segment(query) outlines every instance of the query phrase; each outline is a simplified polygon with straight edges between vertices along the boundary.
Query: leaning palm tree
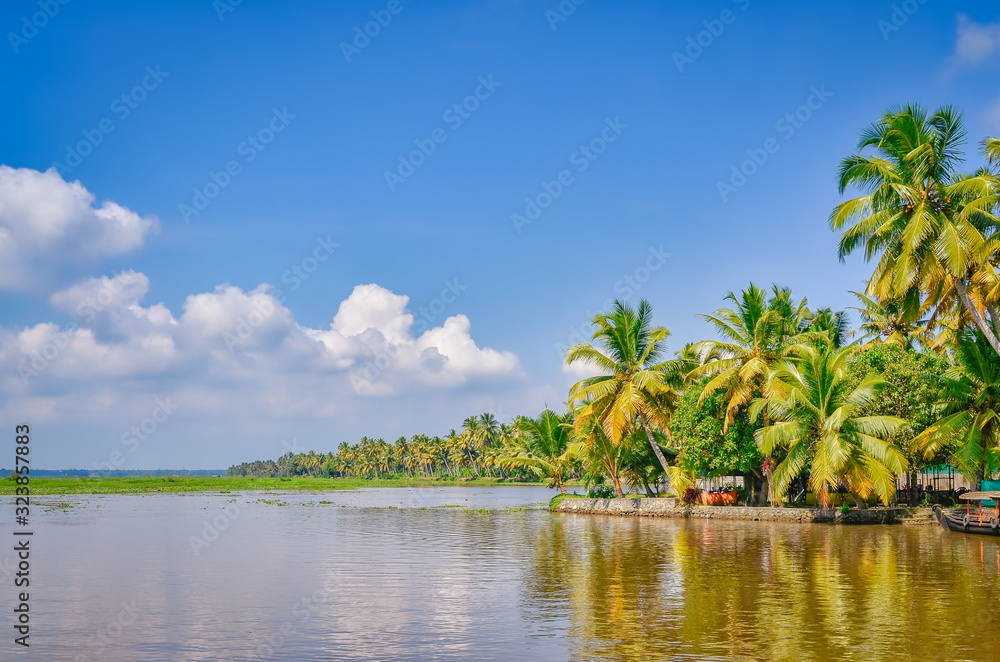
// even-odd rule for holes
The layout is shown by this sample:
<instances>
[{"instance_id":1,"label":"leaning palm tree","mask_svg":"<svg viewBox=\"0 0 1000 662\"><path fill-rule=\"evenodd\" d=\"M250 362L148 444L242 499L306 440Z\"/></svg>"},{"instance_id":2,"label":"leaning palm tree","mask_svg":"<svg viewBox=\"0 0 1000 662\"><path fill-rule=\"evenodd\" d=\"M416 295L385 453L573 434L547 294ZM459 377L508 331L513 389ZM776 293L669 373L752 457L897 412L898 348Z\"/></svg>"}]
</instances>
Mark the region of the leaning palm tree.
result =
<instances>
[{"instance_id":1,"label":"leaning palm tree","mask_svg":"<svg viewBox=\"0 0 1000 662\"><path fill-rule=\"evenodd\" d=\"M574 423L578 434L590 426L602 428L613 445L619 445L637 423L644 431L650 446L665 472L669 465L654 437L652 426L666 428L670 413L679 395L678 388L682 376L676 361L660 361L669 333L667 328L652 325L652 306L645 300L641 300L637 309L615 300L612 310L595 316L592 323L597 327L591 339L598 341L599 347L589 343L577 344L568 349L566 364L578 362L586 363L604 373L578 382L570 389L569 404L584 403Z\"/></svg>"},{"instance_id":2,"label":"leaning palm tree","mask_svg":"<svg viewBox=\"0 0 1000 662\"><path fill-rule=\"evenodd\" d=\"M851 390L847 384L851 348L836 349L802 345L795 349L795 356L780 362L770 379L781 383L781 388L771 388L771 396L755 400L750 408L751 417L756 417L766 407L775 422L755 432L755 438L763 454L769 455L778 447L786 450L786 456L774 469L774 487L779 496L784 494L794 479L808 468L810 485L824 507L828 507L830 490L843 483L859 502L874 493L886 506L895 494L896 477L905 474L907 462L902 452L887 440L893 431L907 423L904 419L888 416L862 416L862 411L873 399L882 383L880 378L871 375Z\"/></svg>"},{"instance_id":3,"label":"leaning palm tree","mask_svg":"<svg viewBox=\"0 0 1000 662\"><path fill-rule=\"evenodd\" d=\"M951 291L999 355L1000 341L986 323L985 312L994 303L969 291L999 281L991 260L997 255L997 186L994 174L984 170L967 177L958 173L963 162L961 149L966 134L960 114L953 107L943 107L931 115L919 106L911 105L888 110L881 119L863 131L858 144L859 153L871 147L875 153L869 156L858 154L843 159L839 169L839 188L841 193L854 185L866 193L836 206L830 217L831 229L843 231L838 250L841 260L863 246L866 260L878 260L866 293L880 301L893 299L917 286L935 303ZM995 145L987 141L983 148L988 158L996 155Z\"/></svg>"},{"instance_id":4,"label":"leaning palm tree","mask_svg":"<svg viewBox=\"0 0 1000 662\"><path fill-rule=\"evenodd\" d=\"M639 427L633 430L621 447L625 452L622 456L622 471L635 493L639 493L639 487L643 488L647 496L652 497L658 494L658 484L661 478L669 479L669 474L664 474L658 459L651 450L651 446L647 442L643 428ZM653 433L657 444L662 449L668 449L670 444L665 433L655 429ZM670 450L666 451L672 458L677 456L677 451Z\"/></svg>"},{"instance_id":5,"label":"leaning palm tree","mask_svg":"<svg viewBox=\"0 0 1000 662\"><path fill-rule=\"evenodd\" d=\"M546 408L536 419L524 417L518 418L515 424L516 432L507 453L501 460L501 465L508 468L525 467L539 478L546 480L547 487L556 487L563 493L567 493L565 483L571 475L575 461L574 453L566 451L572 440L572 413L560 415Z\"/></svg>"},{"instance_id":6,"label":"leaning palm tree","mask_svg":"<svg viewBox=\"0 0 1000 662\"><path fill-rule=\"evenodd\" d=\"M936 406L936 413L941 417L913 440L914 446L930 459L942 451L949 451L960 471L979 488L987 472L1000 468L1000 365L1000 360L980 333L968 329L956 337L954 347L955 365L941 378L945 399Z\"/></svg>"}]
</instances>

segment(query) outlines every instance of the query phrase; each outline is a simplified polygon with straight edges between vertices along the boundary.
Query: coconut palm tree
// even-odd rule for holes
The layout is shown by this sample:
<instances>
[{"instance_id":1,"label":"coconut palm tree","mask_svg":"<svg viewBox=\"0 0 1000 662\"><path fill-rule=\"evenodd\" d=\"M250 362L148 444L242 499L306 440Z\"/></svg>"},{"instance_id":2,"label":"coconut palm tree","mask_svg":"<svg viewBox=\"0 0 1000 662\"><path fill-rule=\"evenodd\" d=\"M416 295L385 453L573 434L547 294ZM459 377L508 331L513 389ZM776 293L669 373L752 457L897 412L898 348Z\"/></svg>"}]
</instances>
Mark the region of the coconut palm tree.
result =
<instances>
[{"instance_id":1,"label":"coconut palm tree","mask_svg":"<svg viewBox=\"0 0 1000 662\"><path fill-rule=\"evenodd\" d=\"M1000 450L997 445L1000 440L1000 360L982 334L970 329L957 336L954 345L955 366L941 377L945 399L935 407L940 418L912 441L928 460L942 451L950 451L959 470L975 483L978 490L987 472L1000 468Z\"/></svg>"},{"instance_id":2,"label":"coconut palm tree","mask_svg":"<svg viewBox=\"0 0 1000 662\"><path fill-rule=\"evenodd\" d=\"M862 411L872 400L882 383L880 378L871 375L853 389L848 389L847 380L851 349L820 348L810 345L801 345L795 349L794 355L776 365L771 381L780 382L780 387L771 386L768 397L755 399L750 408L751 417L756 417L766 408L774 422L758 430L754 436L763 454L769 455L779 448L786 450L785 458L773 469L774 489L779 496L784 494L794 479L808 468L810 485L826 508L830 490L843 483L859 502L873 493L886 505L895 495L896 476L905 474L907 462L902 452L887 440L891 432L907 423L904 419L888 416L862 416Z\"/></svg>"},{"instance_id":3,"label":"coconut palm tree","mask_svg":"<svg viewBox=\"0 0 1000 662\"><path fill-rule=\"evenodd\" d=\"M912 288L901 297L895 299L877 300L858 292L852 292L861 305L851 309L859 311L862 321L861 326L850 332L851 336L860 335L861 344L857 351L864 351L879 343L898 345L906 349L913 349L915 342L926 348L932 348L937 346L934 335L930 330L928 320L922 318L926 310L921 304L921 294L918 289Z\"/></svg>"},{"instance_id":4,"label":"coconut palm tree","mask_svg":"<svg viewBox=\"0 0 1000 662\"><path fill-rule=\"evenodd\" d=\"M828 344L835 348L843 347L847 342L849 335L849 320L845 311L834 311L830 308L823 308L807 314L801 325L801 330L822 335L814 341L820 344Z\"/></svg>"},{"instance_id":5,"label":"coconut palm tree","mask_svg":"<svg viewBox=\"0 0 1000 662\"><path fill-rule=\"evenodd\" d=\"M453 475L457 476L461 475L462 466L471 466L469 460L469 456L466 452L467 444L467 436L452 429L444 440L444 444L439 450L440 456L445 463L450 464L453 470Z\"/></svg>"},{"instance_id":6,"label":"coconut palm tree","mask_svg":"<svg viewBox=\"0 0 1000 662\"><path fill-rule=\"evenodd\" d=\"M478 418L478 427L476 431L476 444L479 450L481 461L486 470L487 475L492 477L492 467L496 464L492 461L497 457L495 452L497 446L500 429L499 423L496 418L491 412L481 414Z\"/></svg>"},{"instance_id":7,"label":"coconut palm tree","mask_svg":"<svg viewBox=\"0 0 1000 662\"><path fill-rule=\"evenodd\" d=\"M762 289L752 283L738 295L730 291L725 298L733 303L733 308L721 308L711 315L702 315L723 339L698 342L694 348L707 358L702 365L693 369L690 376L695 379L708 375L714 376L704 387L700 401L719 389L725 389L725 412L724 431L732 423L737 412L763 391L770 371L775 364L787 356L790 348L814 336L802 335L799 330L807 324L808 310L805 298L797 304L792 301L790 290L773 286L770 300Z\"/></svg>"},{"instance_id":8,"label":"coconut palm tree","mask_svg":"<svg viewBox=\"0 0 1000 662\"><path fill-rule=\"evenodd\" d=\"M581 432L567 449L570 456L579 457L588 476L608 476L611 480L618 497L625 497L622 485L622 475L628 454L627 443L633 436L629 435L616 444L609 436L604 426L592 418L584 426ZM579 420L578 412L575 420Z\"/></svg>"},{"instance_id":9,"label":"coconut palm tree","mask_svg":"<svg viewBox=\"0 0 1000 662\"><path fill-rule=\"evenodd\" d=\"M983 152L991 167L1000 167L1000 138L994 137L987 137L982 144Z\"/></svg>"},{"instance_id":10,"label":"coconut palm tree","mask_svg":"<svg viewBox=\"0 0 1000 662\"><path fill-rule=\"evenodd\" d=\"M993 261L997 252L997 179L985 169L971 176L961 176L957 170L963 164L961 148L966 134L961 116L953 107L943 107L930 115L920 106L910 105L888 110L881 119L863 131L858 142L858 152L871 148L876 152L870 156L858 154L843 159L839 169L839 187L841 194L853 185L866 193L835 206L830 218L831 229L843 231L837 251L841 260L863 246L866 260L878 260L866 293L880 301L896 299L916 286L935 304L953 290L958 301L999 355L1000 342L984 318L993 302L969 290L998 283ZM996 155L995 144L987 140L983 147L988 158Z\"/></svg>"},{"instance_id":11,"label":"coconut palm tree","mask_svg":"<svg viewBox=\"0 0 1000 662\"><path fill-rule=\"evenodd\" d=\"M666 472L668 463L654 437L652 426L666 428L671 410L679 395L678 388L682 377L674 361L660 361L669 332L666 327L652 326L652 308L648 301L641 300L637 309L616 300L611 311L598 314L591 322L597 327L592 337L600 347L588 343L577 344L568 349L566 364L581 362L589 365L604 373L580 381L570 389L569 404L584 403L575 422L577 433L602 428L612 444L617 446L636 424L641 426L658 461Z\"/></svg>"},{"instance_id":12,"label":"coconut palm tree","mask_svg":"<svg viewBox=\"0 0 1000 662\"><path fill-rule=\"evenodd\" d=\"M500 431L500 425L495 416L490 411L479 415L479 432L480 438L479 442L481 447L489 447L495 444Z\"/></svg>"},{"instance_id":13,"label":"coconut palm tree","mask_svg":"<svg viewBox=\"0 0 1000 662\"><path fill-rule=\"evenodd\" d=\"M560 415L546 408L537 418L519 417L516 422L516 435L511 441L513 453L504 456L500 463L507 468L525 467L541 479L545 479L549 487L556 487L563 493L567 492L565 482L570 476L576 458L566 450L572 441L572 413Z\"/></svg>"},{"instance_id":14,"label":"coconut palm tree","mask_svg":"<svg viewBox=\"0 0 1000 662\"><path fill-rule=\"evenodd\" d=\"M478 478L480 474L480 470L478 460L479 445L483 435L480 424L479 417L472 416L464 419L461 436L463 443L463 450L467 457L468 465L474 472Z\"/></svg>"}]
</instances>

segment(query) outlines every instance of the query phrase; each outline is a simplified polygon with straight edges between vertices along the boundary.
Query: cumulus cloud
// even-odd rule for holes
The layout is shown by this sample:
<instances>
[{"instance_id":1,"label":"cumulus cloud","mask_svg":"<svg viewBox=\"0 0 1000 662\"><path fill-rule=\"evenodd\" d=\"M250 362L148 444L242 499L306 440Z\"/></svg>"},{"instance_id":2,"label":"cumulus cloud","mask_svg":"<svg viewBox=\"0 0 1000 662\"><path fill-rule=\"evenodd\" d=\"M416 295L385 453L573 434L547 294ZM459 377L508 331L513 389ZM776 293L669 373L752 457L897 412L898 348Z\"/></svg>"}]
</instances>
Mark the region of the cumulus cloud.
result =
<instances>
[{"instance_id":1,"label":"cumulus cloud","mask_svg":"<svg viewBox=\"0 0 1000 662\"><path fill-rule=\"evenodd\" d=\"M332 326L335 331L345 336L357 336L370 329L378 330L385 339L391 342L399 342L405 340L411 332L413 323L413 316L406 311L409 297L395 294L375 284L358 285L348 298L340 304Z\"/></svg>"},{"instance_id":2,"label":"cumulus cloud","mask_svg":"<svg viewBox=\"0 0 1000 662\"><path fill-rule=\"evenodd\" d=\"M66 183L54 168L44 172L0 165L0 291L27 291L39 289L63 276L66 267L91 264L100 258L128 253L142 246L147 234L157 228L156 218L144 218L132 211L108 200L95 207L95 197L77 181Z\"/></svg>"},{"instance_id":3,"label":"cumulus cloud","mask_svg":"<svg viewBox=\"0 0 1000 662\"><path fill-rule=\"evenodd\" d=\"M75 321L63 328L48 322L25 328L3 330L0 363L20 377L20 384L7 382L16 392L63 387L69 392L83 382L106 382L117 388L126 388L127 380L157 378L174 382L272 384L279 378L325 379L340 386L349 385L355 396L396 395L420 389L449 389L481 381L509 380L521 377L519 362L515 354L477 346L471 335L471 321L464 315L456 315L417 336L413 328L413 316L407 309L409 299L375 284L358 285L340 305L327 330L299 326L290 310L273 295L267 284L248 292L231 285L221 285L212 292L189 295L178 318L164 304L142 305L150 285L146 275L128 270L114 276L88 279L50 296L51 305L70 314Z\"/></svg>"},{"instance_id":4,"label":"cumulus cloud","mask_svg":"<svg viewBox=\"0 0 1000 662\"><path fill-rule=\"evenodd\" d=\"M306 332L343 359L351 361L350 381L356 393L371 395L391 395L415 385L443 388L460 386L476 380L512 376L520 373L517 357L513 353L478 347L471 336L471 321L464 315L449 316L441 326L429 329L418 336L414 333L414 318L407 308L409 300L406 295L397 295L375 284L357 285L347 300L342 302L328 330Z\"/></svg>"},{"instance_id":5,"label":"cumulus cloud","mask_svg":"<svg viewBox=\"0 0 1000 662\"><path fill-rule=\"evenodd\" d=\"M974 67L984 62L1000 48L1000 21L988 24L979 24L964 15L959 15L955 51L949 62L949 72L954 72L963 67Z\"/></svg>"}]
</instances>

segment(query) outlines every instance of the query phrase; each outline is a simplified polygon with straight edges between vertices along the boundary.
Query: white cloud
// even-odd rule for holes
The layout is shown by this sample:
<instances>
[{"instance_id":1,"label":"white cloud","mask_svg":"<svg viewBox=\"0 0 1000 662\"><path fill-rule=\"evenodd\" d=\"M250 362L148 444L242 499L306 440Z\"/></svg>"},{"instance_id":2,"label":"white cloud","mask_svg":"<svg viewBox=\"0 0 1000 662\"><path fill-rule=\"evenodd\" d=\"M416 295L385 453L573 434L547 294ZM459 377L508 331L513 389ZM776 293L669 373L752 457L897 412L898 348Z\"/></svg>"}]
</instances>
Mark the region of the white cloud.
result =
<instances>
[{"instance_id":1,"label":"white cloud","mask_svg":"<svg viewBox=\"0 0 1000 662\"><path fill-rule=\"evenodd\" d=\"M594 367L583 362L578 361L572 364L562 363L562 369L563 373L573 378L574 382L581 380L588 377L592 377L601 373Z\"/></svg>"},{"instance_id":2,"label":"white cloud","mask_svg":"<svg viewBox=\"0 0 1000 662\"><path fill-rule=\"evenodd\" d=\"M346 300L341 303L333 323L333 329L345 336L357 336L369 329L378 330L388 342L399 342L405 339L411 331L414 317L405 311L409 297L395 294L375 284L358 285Z\"/></svg>"},{"instance_id":3,"label":"white cloud","mask_svg":"<svg viewBox=\"0 0 1000 662\"><path fill-rule=\"evenodd\" d=\"M410 298L404 295L397 295L375 284L357 285L350 296L341 304L328 331L307 330L308 334L344 360L352 361L349 378L356 393L372 395L392 395L416 386L439 388L452 388L482 379L505 378L520 375L519 361L514 354L477 346L471 336L471 322L464 314L448 317L440 327L431 328L419 336L415 336L413 315L406 309Z\"/></svg>"},{"instance_id":4,"label":"white cloud","mask_svg":"<svg viewBox=\"0 0 1000 662\"><path fill-rule=\"evenodd\" d=\"M188 296L178 319L161 303L145 307L141 302L150 287L146 275L128 270L115 276L87 279L51 296L52 305L71 314L76 321L65 329L48 322L21 329L4 329L0 353L0 368L21 375L20 384L8 382L10 396L36 389L73 391L82 381L111 383L113 390L128 388L126 381L141 378L168 378L176 385L201 380L268 385L279 375L331 379L352 387L356 395L398 395L420 389L449 389L480 381L510 380L522 377L517 356L477 345L471 336L471 323L465 315L455 315L416 338L413 331L413 316L407 311L408 298L374 284L359 285L340 306L328 329L310 329L297 324L291 311L275 298L266 284L248 292L231 285L221 285L212 292Z\"/></svg>"},{"instance_id":5,"label":"white cloud","mask_svg":"<svg viewBox=\"0 0 1000 662\"><path fill-rule=\"evenodd\" d=\"M123 254L141 247L147 234L157 228L156 218L143 218L134 212L108 200L96 208L95 197L77 181L66 183L54 168L44 172L0 165L0 291L27 291L40 289L58 279L67 266L76 267L93 263L103 257Z\"/></svg>"},{"instance_id":6,"label":"white cloud","mask_svg":"<svg viewBox=\"0 0 1000 662\"><path fill-rule=\"evenodd\" d=\"M985 61L1000 48L1000 21L989 24L978 24L964 15L959 15L955 51L950 60L949 70L953 72L962 67L974 67Z\"/></svg>"}]
</instances>

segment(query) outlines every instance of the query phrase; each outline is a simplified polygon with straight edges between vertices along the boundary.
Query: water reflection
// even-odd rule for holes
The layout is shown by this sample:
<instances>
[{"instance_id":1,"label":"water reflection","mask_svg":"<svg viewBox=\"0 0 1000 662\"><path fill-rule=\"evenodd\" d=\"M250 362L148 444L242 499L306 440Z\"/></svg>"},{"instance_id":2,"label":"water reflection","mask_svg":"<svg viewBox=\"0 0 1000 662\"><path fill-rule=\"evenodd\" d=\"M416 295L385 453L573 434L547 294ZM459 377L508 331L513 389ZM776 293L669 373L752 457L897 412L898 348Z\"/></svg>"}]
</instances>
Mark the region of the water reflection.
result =
<instances>
[{"instance_id":1,"label":"water reflection","mask_svg":"<svg viewBox=\"0 0 1000 662\"><path fill-rule=\"evenodd\" d=\"M995 539L963 536L924 527L856 527L577 516L559 517L536 539L535 562L526 584L530 601L551 605L565 599L570 622L569 644L573 657L619 660L747 658L781 660L822 659L997 659L996 616L999 595L1000 547Z\"/></svg>"},{"instance_id":2,"label":"water reflection","mask_svg":"<svg viewBox=\"0 0 1000 662\"><path fill-rule=\"evenodd\" d=\"M847 527L556 515L534 508L549 495L534 488L468 492L457 489L416 493L388 490L349 495L258 494L79 497L70 508L39 513L32 553L32 647L23 660L144 660L487 660L938 659L995 660L1000 570L1000 544L993 538L960 535L929 527ZM241 513L198 555L188 542L233 499ZM12 503L0 507L0 537L9 537ZM134 605L137 615L123 614L123 604ZM355 507L364 502L384 504L382 508Z\"/></svg>"}]
</instances>

